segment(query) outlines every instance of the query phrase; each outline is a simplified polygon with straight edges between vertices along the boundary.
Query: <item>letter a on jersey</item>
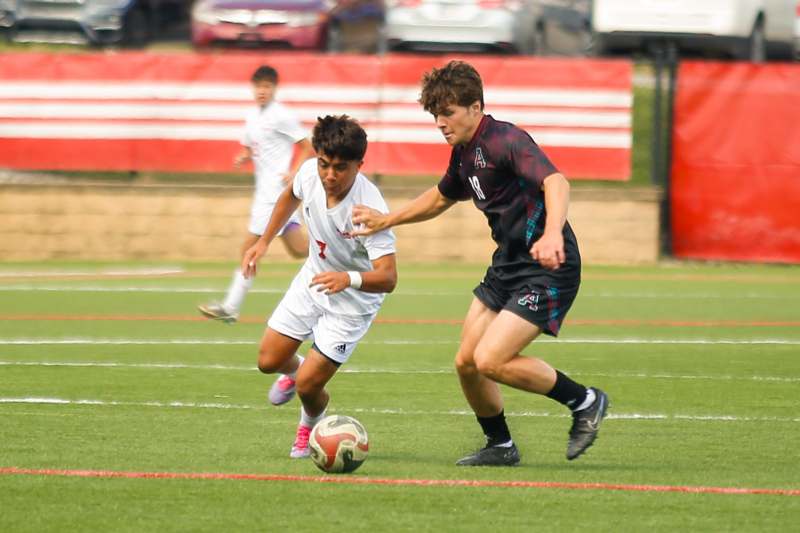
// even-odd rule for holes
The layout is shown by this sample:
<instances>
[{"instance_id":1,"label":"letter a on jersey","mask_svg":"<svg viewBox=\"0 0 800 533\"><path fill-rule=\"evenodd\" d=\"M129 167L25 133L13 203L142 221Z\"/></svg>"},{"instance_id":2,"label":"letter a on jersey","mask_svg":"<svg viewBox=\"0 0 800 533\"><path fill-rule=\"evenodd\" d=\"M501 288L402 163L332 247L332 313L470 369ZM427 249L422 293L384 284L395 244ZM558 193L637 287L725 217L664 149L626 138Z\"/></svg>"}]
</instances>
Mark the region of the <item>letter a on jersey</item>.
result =
<instances>
[{"instance_id":1,"label":"letter a on jersey","mask_svg":"<svg viewBox=\"0 0 800 533\"><path fill-rule=\"evenodd\" d=\"M474 168L486 168L486 162L480 147L477 147L475 153L475 157Z\"/></svg>"}]
</instances>

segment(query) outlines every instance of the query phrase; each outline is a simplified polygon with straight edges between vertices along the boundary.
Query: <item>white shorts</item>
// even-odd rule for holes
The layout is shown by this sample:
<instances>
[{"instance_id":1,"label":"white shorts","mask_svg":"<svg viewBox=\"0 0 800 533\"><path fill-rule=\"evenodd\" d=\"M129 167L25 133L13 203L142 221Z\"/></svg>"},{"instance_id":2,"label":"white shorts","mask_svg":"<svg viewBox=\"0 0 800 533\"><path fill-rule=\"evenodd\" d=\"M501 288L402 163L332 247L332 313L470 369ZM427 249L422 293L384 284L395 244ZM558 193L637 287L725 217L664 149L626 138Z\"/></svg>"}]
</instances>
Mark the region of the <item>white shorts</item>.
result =
<instances>
[{"instance_id":1,"label":"white shorts","mask_svg":"<svg viewBox=\"0 0 800 533\"><path fill-rule=\"evenodd\" d=\"M296 278L266 324L272 329L286 336L302 341L309 339L313 335L314 343L319 351L328 358L339 364L346 362L370 327L375 315L350 315L334 314L322 308L313 301L306 287Z\"/></svg>"},{"instance_id":2,"label":"white shorts","mask_svg":"<svg viewBox=\"0 0 800 533\"><path fill-rule=\"evenodd\" d=\"M258 204L254 202L251 208L251 213L248 231L255 235L263 235L275 207L275 203L266 204L262 203ZM276 235L280 236L285 232L288 227L294 224L298 225L301 224L301 220L296 210L290 217L286 224Z\"/></svg>"}]
</instances>

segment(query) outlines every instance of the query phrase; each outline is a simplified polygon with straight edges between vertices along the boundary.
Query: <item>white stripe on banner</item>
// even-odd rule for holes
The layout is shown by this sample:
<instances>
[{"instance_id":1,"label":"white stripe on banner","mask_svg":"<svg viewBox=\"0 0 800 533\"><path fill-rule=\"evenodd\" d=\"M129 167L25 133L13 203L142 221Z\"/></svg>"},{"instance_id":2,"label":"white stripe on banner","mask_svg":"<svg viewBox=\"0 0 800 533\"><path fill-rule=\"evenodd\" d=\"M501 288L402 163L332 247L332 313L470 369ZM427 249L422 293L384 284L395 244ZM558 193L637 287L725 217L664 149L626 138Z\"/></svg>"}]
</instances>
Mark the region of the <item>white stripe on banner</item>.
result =
<instances>
[{"instance_id":1,"label":"white stripe on banner","mask_svg":"<svg viewBox=\"0 0 800 533\"><path fill-rule=\"evenodd\" d=\"M71 123L41 122L39 123L0 123L0 138L80 139L144 139L237 141L241 135L241 126L172 124L167 122L158 124L70 122ZM547 146L593 147L602 148L630 148L632 144L630 132L590 132L542 130L529 132L540 145ZM441 144L443 140L441 133L434 128L406 128L375 127L366 129L371 142L402 142L426 144Z\"/></svg>"},{"instance_id":2,"label":"white stripe on banner","mask_svg":"<svg viewBox=\"0 0 800 533\"><path fill-rule=\"evenodd\" d=\"M252 102L252 93L249 87L243 84L104 82L47 82L6 82L0 85L0 98L104 100L135 99L180 100L218 100ZM628 90L552 88L544 89L532 87L518 88L486 87L485 100L501 105L631 108L632 104L632 93ZM283 84L276 97L285 102L364 103L394 102L399 103L416 103L419 96L419 86L390 86L367 88L356 86L324 86Z\"/></svg>"},{"instance_id":3,"label":"white stripe on banner","mask_svg":"<svg viewBox=\"0 0 800 533\"><path fill-rule=\"evenodd\" d=\"M49 120L56 119L110 119L169 120L176 121L183 120L242 121L252 106L245 104L171 104L154 102L141 104L119 103L44 103L32 105L28 103L0 103L0 118ZM491 113L496 119L511 122L519 125L609 128L629 128L631 124L630 113L618 111L583 111L541 110L533 111L504 108L492 108ZM294 105L290 106L303 122L314 123L318 117L328 114L346 114L356 117L363 123L378 121L409 124L423 124L435 129L430 115L419 109L387 104L377 110L377 106L368 108L348 107L341 104L326 107Z\"/></svg>"}]
</instances>

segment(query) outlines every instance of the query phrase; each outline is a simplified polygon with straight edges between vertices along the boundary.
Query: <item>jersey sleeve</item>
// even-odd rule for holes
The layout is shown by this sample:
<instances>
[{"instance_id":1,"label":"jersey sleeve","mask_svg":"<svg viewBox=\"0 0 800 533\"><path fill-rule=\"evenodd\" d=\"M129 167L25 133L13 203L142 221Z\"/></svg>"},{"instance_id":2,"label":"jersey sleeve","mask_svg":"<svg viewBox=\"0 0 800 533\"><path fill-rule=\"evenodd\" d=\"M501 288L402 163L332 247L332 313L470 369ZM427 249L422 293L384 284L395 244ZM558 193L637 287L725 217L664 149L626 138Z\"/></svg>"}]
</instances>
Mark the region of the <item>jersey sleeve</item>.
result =
<instances>
[{"instance_id":1,"label":"jersey sleeve","mask_svg":"<svg viewBox=\"0 0 800 533\"><path fill-rule=\"evenodd\" d=\"M461 151L462 149L454 148L451 153L450 161L446 172L440 181L438 185L439 192L448 199L459 201L470 199L470 191L466 189L462 180L460 179L458 171Z\"/></svg>"},{"instance_id":2,"label":"jersey sleeve","mask_svg":"<svg viewBox=\"0 0 800 533\"><path fill-rule=\"evenodd\" d=\"M292 139L293 142L296 143L308 137L307 131L303 128L296 115L293 111L283 105L277 121L276 129L281 133Z\"/></svg>"},{"instance_id":3,"label":"jersey sleeve","mask_svg":"<svg viewBox=\"0 0 800 533\"><path fill-rule=\"evenodd\" d=\"M362 238L362 243L371 262L383 256L396 253L396 238L392 230L388 229ZM372 192L362 199L365 205L384 214L389 212L388 206L379 191L375 188Z\"/></svg>"},{"instance_id":4,"label":"jersey sleeve","mask_svg":"<svg viewBox=\"0 0 800 533\"><path fill-rule=\"evenodd\" d=\"M545 178L559 171L526 131L518 129L511 139L508 163L514 175L519 177L528 184L540 189Z\"/></svg>"}]
</instances>

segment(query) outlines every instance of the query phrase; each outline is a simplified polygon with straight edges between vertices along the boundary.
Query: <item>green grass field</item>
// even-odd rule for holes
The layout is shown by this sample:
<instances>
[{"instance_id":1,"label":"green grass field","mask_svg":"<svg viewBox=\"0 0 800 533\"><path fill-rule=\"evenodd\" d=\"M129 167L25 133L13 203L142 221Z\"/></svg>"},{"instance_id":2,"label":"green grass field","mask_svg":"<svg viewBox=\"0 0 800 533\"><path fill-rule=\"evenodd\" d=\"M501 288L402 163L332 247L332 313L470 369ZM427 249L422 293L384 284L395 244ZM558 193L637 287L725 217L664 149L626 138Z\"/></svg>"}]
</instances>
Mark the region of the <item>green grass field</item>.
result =
<instances>
[{"instance_id":1,"label":"green grass field","mask_svg":"<svg viewBox=\"0 0 800 533\"><path fill-rule=\"evenodd\" d=\"M463 469L453 464L461 455L482 445L481 433L461 395L452 364L462 318L483 268L465 265L401 265L399 289L389 297L365 341L331 383L331 412L356 416L370 431L370 458L349 480L452 480L603 484L595 488L370 484L313 482L322 475L310 461L288 459L299 409L297 401L276 409L265 402L272 379L255 371L256 352L263 325L297 267L291 263L265 267L245 306L242 323L231 326L198 320L194 305L220 294L227 285L230 265L178 265L173 273L157 275L167 265L47 264L3 264L0 278L0 468L153 473L207 473L299 476L294 480L112 478L0 473L0 531L643 531L790 531L800 521L800 470L797 447L800 436L800 267L667 264L650 268L585 268L583 287L558 340L537 341L526 349L583 382L601 387L610 394L612 408L594 447L574 463L564 458L569 418L563 407L547 399L504 388L509 424L523 457L520 467L496 469ZM787 494L739 494L611 490L610 484L793 490Z\"/></svg>"}]
</instances>

